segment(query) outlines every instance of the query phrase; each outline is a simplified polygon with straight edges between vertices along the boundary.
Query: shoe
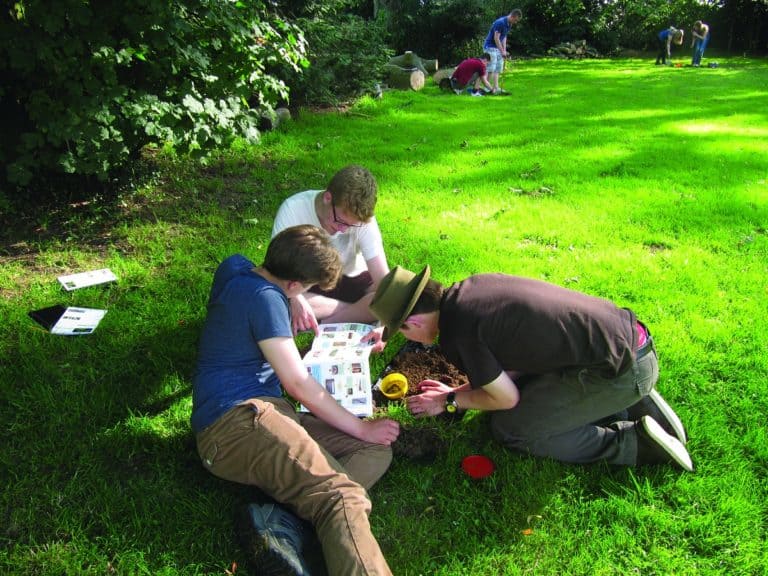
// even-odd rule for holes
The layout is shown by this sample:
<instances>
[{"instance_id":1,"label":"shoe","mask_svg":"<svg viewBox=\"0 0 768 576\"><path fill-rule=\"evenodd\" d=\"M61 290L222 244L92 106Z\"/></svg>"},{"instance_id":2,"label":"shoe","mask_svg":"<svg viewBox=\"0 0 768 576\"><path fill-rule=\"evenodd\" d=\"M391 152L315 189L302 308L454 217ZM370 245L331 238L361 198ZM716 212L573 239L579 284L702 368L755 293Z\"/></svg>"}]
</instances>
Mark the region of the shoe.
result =
<instances>
[{"instance_id":1,"label":"shoe","mask_svg":"<svg viewBox=\"0 0 768 576\"><path fill-rule=\"evenodd\" d=\"M241 509L236 520L236 531L250 564L257 573L264 576L327 576L319 543L310 524L296 516L281 506L273 503L259 504L251 503Z\"/></svg>"},{"instance_id":2,"label":"shoe","mask_svg":"<svg viewBox=\"0 0 768 576\"><path fill-rule=\"evenodd\" d=\"M694 468L690 456L681 442L673 436L665 432L661 426L650 416L646 415L636 422L635 426L638 444L637 465L643 465L665 463L674 463L686 471L692 472Z\"/></svg>"},{"instance_id":3,"label":"shoe","mask_svg":"<svg viewBox=\"0 0 768 576\"><path fill-rule=\"evenodd\" d=\"M642 416L649 415L660 425L666 433L675 437L683 444L687 444L687 436L685 428L680 419L674 411L654 388L650 393L635 404L627 409L628 415L627 419L631 421L639 420Z\"/></svg>"},{"instance_id":4,"label":"shoe","mask_svg":"<svg viewBox=\"0 0 768 576\"><path fill-rule=\"evenodd\" d=\"M472 92L471 96L476 97L482 97L483 95L484 94L479 91L476 91Z\"/></svg>"}]
</instances>

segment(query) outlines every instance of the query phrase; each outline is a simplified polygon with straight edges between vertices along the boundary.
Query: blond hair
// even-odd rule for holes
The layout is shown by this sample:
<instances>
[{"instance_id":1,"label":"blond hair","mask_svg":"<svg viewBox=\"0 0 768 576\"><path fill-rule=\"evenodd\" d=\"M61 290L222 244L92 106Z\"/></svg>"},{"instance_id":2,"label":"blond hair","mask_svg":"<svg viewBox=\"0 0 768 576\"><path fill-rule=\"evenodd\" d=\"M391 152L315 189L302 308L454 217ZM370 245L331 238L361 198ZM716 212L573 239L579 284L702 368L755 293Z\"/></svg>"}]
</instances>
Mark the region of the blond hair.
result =
<instances>
[{"instance_id":1,"label":"blond hair","mask_svg":"<svg viewBox=\"0 0 768 576\"><path fill-rule=\"evenodd\" d=\"M334 205L348 211L362 222L367 222L373 216L377 198L377 184L373 175L364 167L357 165L348 165L337 172L332 178L327 188L331 195Z\"/></svg>"}]
</instances>

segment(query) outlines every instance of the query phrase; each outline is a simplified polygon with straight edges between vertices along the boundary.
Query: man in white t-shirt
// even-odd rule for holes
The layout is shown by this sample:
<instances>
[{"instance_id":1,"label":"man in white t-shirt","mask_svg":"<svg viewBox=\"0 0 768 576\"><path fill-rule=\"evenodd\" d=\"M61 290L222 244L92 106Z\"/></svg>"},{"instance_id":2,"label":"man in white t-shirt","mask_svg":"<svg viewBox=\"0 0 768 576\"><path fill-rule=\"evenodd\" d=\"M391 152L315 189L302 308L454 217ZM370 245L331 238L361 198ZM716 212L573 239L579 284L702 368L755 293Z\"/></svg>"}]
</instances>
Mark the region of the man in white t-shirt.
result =
<instances>
[{"instance_id":1,"label":"man in white t-shirt","mask_svg":"<svg viewBox=\"0 0 768 576\"><path fill-rule=\"evenodd\" d=\"M333 177L325 190L309 190L295 194L283 201L275 218L272 233L273 237L285 228L302 224L310 224L323 228L331 235L332 243L340 253L343 268L341 280L333 291L324 291L314 288L305 294L290 298L294 332L313 330L317 333L318 322L362 322L371 323L376 320L368 308L379 282L389 272L380 231L374 215L377 193L377 184L373 175L366 169L357 165L349 165L338 171Z\"/></svg>"}]
</instances>

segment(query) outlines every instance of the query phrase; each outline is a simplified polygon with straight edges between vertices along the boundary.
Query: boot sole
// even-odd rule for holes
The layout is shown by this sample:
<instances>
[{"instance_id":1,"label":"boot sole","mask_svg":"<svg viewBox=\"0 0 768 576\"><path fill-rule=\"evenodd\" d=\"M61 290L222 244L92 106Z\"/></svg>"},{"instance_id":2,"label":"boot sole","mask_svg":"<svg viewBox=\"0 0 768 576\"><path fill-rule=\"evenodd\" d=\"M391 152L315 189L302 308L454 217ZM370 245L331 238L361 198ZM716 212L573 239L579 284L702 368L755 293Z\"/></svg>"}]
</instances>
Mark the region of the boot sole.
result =
<instances>
[{"instance_id":1,"label":"boot sole","mask_svg":"<svg viewBox=\"0 0 768 576\"><path fill-rule=\"evenodd\" d=\"M678 440L684 445L687 444L687 437L685 429L680 419L674 411L654 388L649 394L648 397L653 403L669 424Z\"/></svg>"},{"instance_id":2,"label":"boot sole","mask_svg":"<svg viewBox=\"0 0 768 576\"><path fill-rule=\"evenodd\" d=\"M694 469L692 461L684 445L678 439L664 431L660 424L650 416L644 416L641 420L641 424L648 437L667 453L667 455L686 471L693 472Z\"/></svg>"}]
</instances>

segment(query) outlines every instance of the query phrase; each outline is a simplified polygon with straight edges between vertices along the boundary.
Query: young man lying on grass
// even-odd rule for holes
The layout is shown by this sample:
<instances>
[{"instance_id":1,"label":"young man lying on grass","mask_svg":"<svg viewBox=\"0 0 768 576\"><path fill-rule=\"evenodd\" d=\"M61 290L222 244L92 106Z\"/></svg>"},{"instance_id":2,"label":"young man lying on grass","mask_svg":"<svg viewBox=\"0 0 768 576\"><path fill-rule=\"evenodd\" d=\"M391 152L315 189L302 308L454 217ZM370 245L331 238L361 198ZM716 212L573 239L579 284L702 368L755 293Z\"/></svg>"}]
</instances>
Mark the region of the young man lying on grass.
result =
<instances>
[{"instance_id":1,"label":"young man lying on grass","mask_svg":"<svg viewBox=\"0 0 768 576\"><path fill-rule=\"evenodd\" d=\"M370 529L368 517L371 507L366 491L387 471L392 458L390 444L398 437L399 423L388 419L361 420L345 409L307 372L294 342L288 300L317 285L327 289L335 285L341 273L341 263L327 233L317 227L306 225L288 228L273 237L260 267L238 254L225 259L215 272L199 347L198 364L193 383L193 407L191 422L202 464L219 478L255 486L286 508L270 503L248 505L248 527L254 532L247 551L264 574L308 574L302 524L289 510L313 524L321 543L329 575L390 574L390 570ZM297 414L293 404L283 397L283 390L310 409L313 414Z\"/></svg>"},{"instance_id":2,"label":"young man lying on grass","mask_svg":"<svg viewBox=\"0 0 768 576\"><path fill-rule=\"evenodd\" d=\"M430 278L429 265L418 275L397 266L381 281L370 309L385 326L384 340L399 329L407 339L426 344L434 343L439 334L439 345L446 358L467 374L471 383L455 389L432 379L420 383L421 394L407 398L407 407L417 418L468 409L491 410L493 435L507 447L530 454L573 463L605 462L626 466L671 463L691 472L694 466L684 446L686 435L682 422L654 388L659 373L655 345L646 326L629 309L617 307L614 303L537 280L500 274L477 274L446 288Z\"/></svg>"}]
</instances>

